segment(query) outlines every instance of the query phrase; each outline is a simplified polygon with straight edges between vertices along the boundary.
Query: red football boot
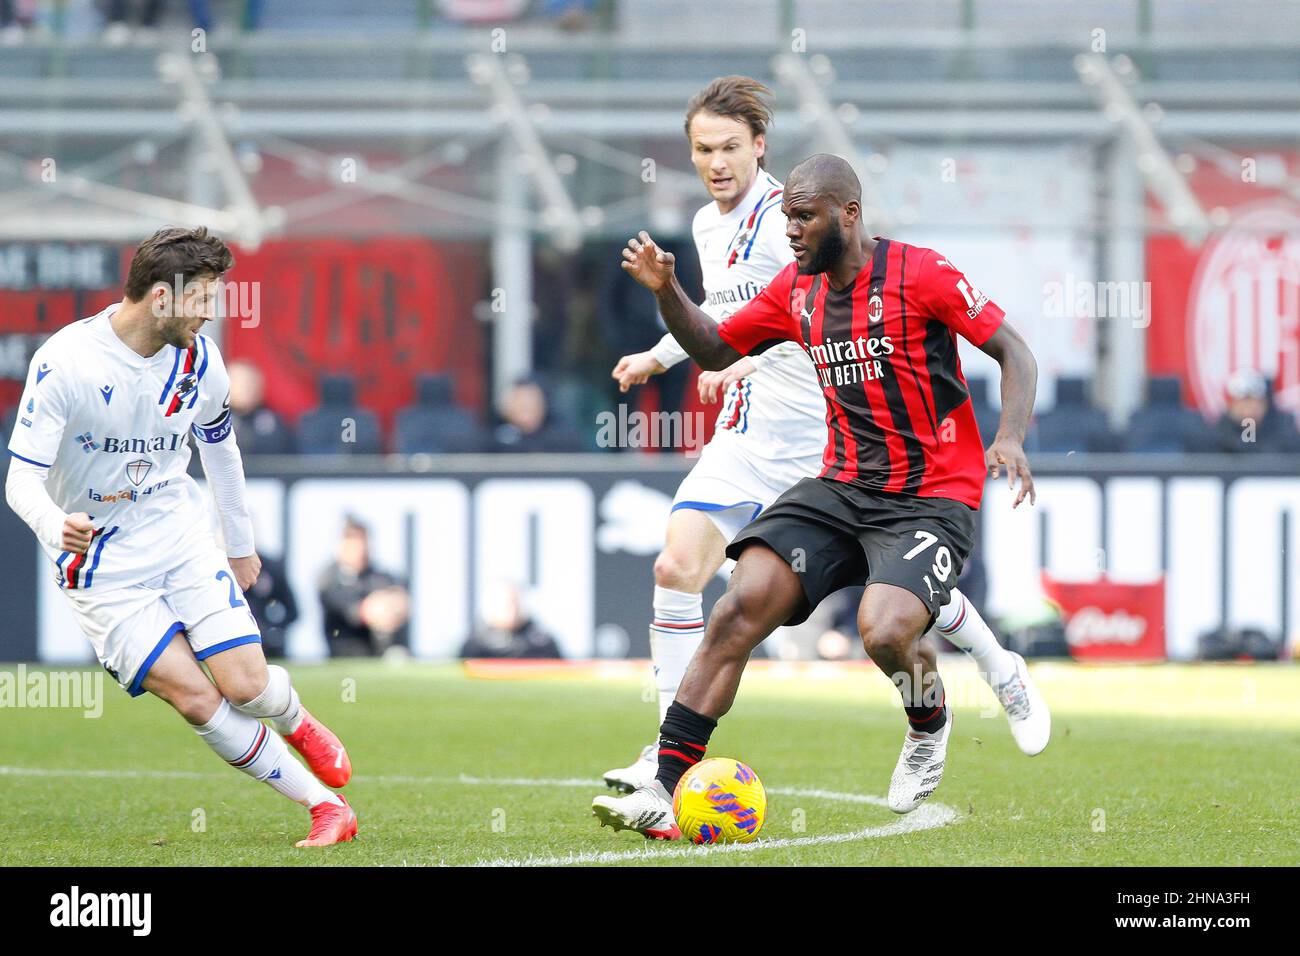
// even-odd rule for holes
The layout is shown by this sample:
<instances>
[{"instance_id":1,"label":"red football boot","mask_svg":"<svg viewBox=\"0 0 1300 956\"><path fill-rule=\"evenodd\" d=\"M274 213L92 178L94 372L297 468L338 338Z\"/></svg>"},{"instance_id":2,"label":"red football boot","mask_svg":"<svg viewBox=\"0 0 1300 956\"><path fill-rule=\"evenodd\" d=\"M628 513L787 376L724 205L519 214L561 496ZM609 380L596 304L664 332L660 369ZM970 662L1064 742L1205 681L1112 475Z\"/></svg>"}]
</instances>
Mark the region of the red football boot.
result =
<instances>
[{"instance_id":1,"label":"red football boot","mask_svg":"<svg viewBox=\"0 0 1300 956\"><path fill-rule=\"evenodd\" d=\"M341 788L349 781L351 774L351 765L346 751L338 737L303 708L301 724L295 732L284 738L303 757L308 766L321 782L332 788Z\"/></svg>"},{"instance_id":2,"label":"red football boot","mask_svg":"<svg viewBox=\"0 0 1300 956\"><path fill-rule=\"evenodd\" d=\"M358 817L340 793L336 795L343 804L321 803L311 808L312 824L308 837L296 843L296 847L312 847L327 846L353 840L358 833Z\"/></svg>"}]
</instances>

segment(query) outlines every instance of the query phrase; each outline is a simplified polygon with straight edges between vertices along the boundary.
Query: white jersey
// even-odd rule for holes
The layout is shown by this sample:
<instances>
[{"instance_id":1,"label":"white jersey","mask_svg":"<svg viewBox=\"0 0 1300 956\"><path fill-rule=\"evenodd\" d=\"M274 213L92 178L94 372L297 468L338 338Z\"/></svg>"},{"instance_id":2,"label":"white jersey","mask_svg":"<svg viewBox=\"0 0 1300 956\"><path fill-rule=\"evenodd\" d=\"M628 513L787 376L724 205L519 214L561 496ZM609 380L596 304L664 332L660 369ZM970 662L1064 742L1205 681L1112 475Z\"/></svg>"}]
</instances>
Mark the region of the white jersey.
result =
<instances>
[{"instance_id":1,"label":"white jersey","mask_svg":"<svg viewBox=\"0 0 1300 956\"><path fill-rule=\"evenodd\" d=\"M167 572L198 549L214 547L211 514L206 498L186 470L191 457L190 436L215 444L232 436L227 372L213 340L200 334L189 350L166 345L152 357L144 358L124 344L109 323L117 303L94 316L74 323L56 332L35 352L9 446L14 457L50 469L45 490L64 513L89 513L96 531L86 555L72 554L41 543L53 564L61 587L72 589L128 587Z\"/></svg>"},{"instance_id":2,"label":"white jersey","mask_svg":"<svg viewBox=\"0 0 1300 956\"><path fill-rule=\"evenodd\" d=\"M733 436L742 441L747 452L764 460L821 457L826 445L826 403L812 363L803 349L796 343L783 343L752 359L758 371L729 388L715 427L715 440ZM696 212L692 229L701 267L706 297L700 308L719 322L753 299L794 258L785 234L786 218L781 211L782 184L761 169L746 194L730 212L722 213L712 201ZM686 353L669 335L651 351L662 365L670 366L686 357Z\"/></svg>"}]
</instances>

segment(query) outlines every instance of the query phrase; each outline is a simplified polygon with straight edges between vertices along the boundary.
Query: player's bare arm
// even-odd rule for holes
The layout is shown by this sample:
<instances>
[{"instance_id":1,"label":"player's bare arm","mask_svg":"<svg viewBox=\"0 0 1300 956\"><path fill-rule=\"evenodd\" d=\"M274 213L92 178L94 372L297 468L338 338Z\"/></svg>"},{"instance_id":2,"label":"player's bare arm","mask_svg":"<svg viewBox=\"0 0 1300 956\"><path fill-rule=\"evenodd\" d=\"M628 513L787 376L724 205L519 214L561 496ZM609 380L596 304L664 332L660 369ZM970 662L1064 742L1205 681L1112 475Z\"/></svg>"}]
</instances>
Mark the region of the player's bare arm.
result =
<instances>
[{"instance_id":1,"label":"player's bare arm","mask_svg":"<svg viewBox=\"0 0 1300 956\"><path fill-rule=\"evenodd\" d=\"M717 323L691 301L676 279L674 271L674 255L658 248L646 231L642 231L637 238L631 239L624 250L622 267L639 283L655 294L660 312L674 338L704 370L724 369L742 357L719 336Z\"/></svg>"},{"instance_id":2,"label":"player's bare arm","mask_svg":"<svg viewBox=\"0 0 1300 956\"><path fill-rule=\"evenodd\" d=\"M1037 367L1033 354L1024 340L1009 323L1004 321L994 334L981 346L982 350L997 361L1001 369L1001 388L1002 410L997 432L986 452L986 465L991 477L998 478L1001 466L1006 466L1009 486L1014 489L1019 476L1020 488L1012 507L1017 507L1027 496L1033 505L1036 497L1032 475L1023 447L1024 438L1030 421L1036 389Z\"/></svg>"}]
</instances>

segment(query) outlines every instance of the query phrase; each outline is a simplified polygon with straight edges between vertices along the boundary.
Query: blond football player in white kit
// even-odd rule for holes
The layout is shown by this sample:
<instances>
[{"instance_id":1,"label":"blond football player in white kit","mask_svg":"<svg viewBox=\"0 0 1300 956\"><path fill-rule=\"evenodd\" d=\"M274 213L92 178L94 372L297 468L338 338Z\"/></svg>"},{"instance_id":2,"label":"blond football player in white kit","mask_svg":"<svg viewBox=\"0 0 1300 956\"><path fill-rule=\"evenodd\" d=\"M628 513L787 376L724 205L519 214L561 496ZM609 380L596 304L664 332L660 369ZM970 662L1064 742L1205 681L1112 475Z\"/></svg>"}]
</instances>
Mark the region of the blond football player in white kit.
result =
<instances>
[{"instance_id":1,"label":"blond football player in white kit","mask_svg":"<svg viewBox=\"0 0 1300 956\"><path fill-rule=\"evenodd\" d=\"M303 708L286 670L264 660L259 629L243 596L259 576L240 456L232 426L227 372L215 342L198 331L216 315L221 276L234 265L226 244L205 229L163 229L141 244L133 256L122 301L56 332L35 352L12 436L5 495L11 507L33 529L72 612L102 664L132 697L149 692L168 702L224 761L311 810L312 829L299 846L321 846L350 840L357 832L357 817L344 798L326 787L342 787L351 775L350 759L337 737ZM186 471L193 436L218 510L225 550L219 549L203 494ZM288 753L286 741L306 759L310 772Z\"/></svg>"},{"instance_id":2,"label":"blond football player in white kit","mask_svg":"<svg viewBox=\"0 0 1300 956\"><path fill-rule=\"evenodd\" d=\"M785 342L719 372L700 372L700 396L708 401L725 388L725 399L711 440L675 495L664 546L654 565L655 583L650 637L661 723L704 632L702 591L725 561L725 547L745 525L800 479L821 473L826 442L826 403L809 357L797 343ZM748 302L793 260L781 207L782 185L765 170L766 130L772 118L769 89L750 77L730 76L716 79L689 102L685 126L693 163L713 200L697 212L691 229L701 264L706 297L700 308L719 321ZM1034 755L1046 746L1051 727L1047 707L1030 680L1022 658L1002 648L975 608L955 588L934 627L973 657L1005 708L1020 749ZM624 392L688 357L669 334L650 350L620 358L612 374ZM646 746L631 765L604 773L605 784L629 793L653 783L657 768L657 742Z\"/></svg>"}]
</instances>

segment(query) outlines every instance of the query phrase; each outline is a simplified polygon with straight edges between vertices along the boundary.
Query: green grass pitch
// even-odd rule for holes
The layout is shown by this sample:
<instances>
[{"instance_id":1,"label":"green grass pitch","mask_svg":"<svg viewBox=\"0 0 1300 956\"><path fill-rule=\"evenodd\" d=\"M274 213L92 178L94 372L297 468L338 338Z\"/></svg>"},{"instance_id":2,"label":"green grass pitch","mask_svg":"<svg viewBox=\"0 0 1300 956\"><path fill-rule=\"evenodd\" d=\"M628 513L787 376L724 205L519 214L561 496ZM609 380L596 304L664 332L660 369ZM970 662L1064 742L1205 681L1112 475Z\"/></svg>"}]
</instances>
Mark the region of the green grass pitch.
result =
<instances>
[{"instance_id":1,"label":"green grass pitch","mask_svg":"<svg viewBox=\"0 0 1300 956\"><path fill-rule=\"evenodd\" d=\"M345 791L360 815L361 841L318 851L292 847L307 832L307 812L221 763L163 703L150 697L132 700L106 680L103 717L88 720L75 710L0 708L0 865L461 865L483 862L798 865L1252 865L1300 864L1300 669L1282 665L1081 666L1046 662L1031 667L1054 710L1053 742L1043 755L1026 759L1015 747L1003 716L965 659L946 659L940 664L956 718L944 781L925 808L900 819L881 805L905 725L892 685L869 666L753 666L709 750L753 765L770 791L767 819L756 848L703 848L658 843L597 827L589 808L603 770L626 763L653 735L654 706L643 701L648 665L593 667L494 679L467 676L461 666L346 662L291 668L305 704L337 731L349 748L356 776Z\"/></svg>"}]
</instances>

